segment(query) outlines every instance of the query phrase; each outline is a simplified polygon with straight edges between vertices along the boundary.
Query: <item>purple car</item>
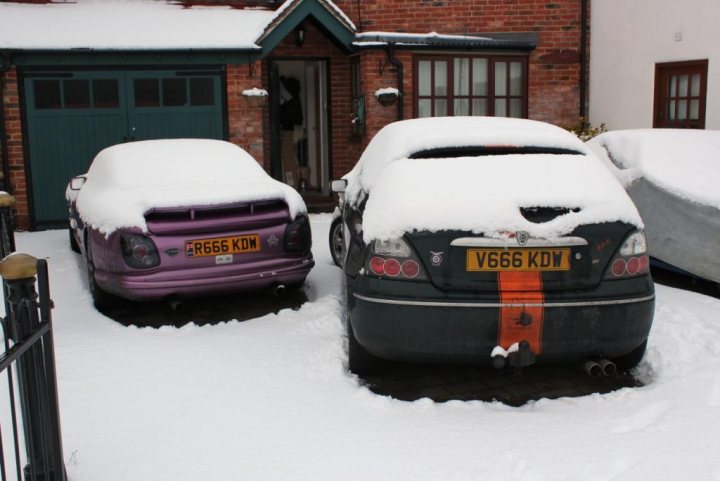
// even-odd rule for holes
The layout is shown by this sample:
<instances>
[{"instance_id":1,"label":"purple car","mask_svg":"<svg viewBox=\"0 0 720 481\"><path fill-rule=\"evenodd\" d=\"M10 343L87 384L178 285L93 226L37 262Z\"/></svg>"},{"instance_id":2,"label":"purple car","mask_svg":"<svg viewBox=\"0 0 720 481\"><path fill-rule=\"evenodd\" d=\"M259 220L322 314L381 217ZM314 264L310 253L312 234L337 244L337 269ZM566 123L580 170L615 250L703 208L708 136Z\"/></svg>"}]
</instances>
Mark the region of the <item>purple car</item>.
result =
<instances>
[{"instance_id":1,"label":"purple car","mask_svg":"<svg viewBox=\"0 0 720 481\"><path fill-rule=\"evenodd\" d=\"M87 174L71 179L66 194L69 204L70 246L85 257L91 294L96 307L106 307L116 296L133 300L148 300L202 296L252 290L300 286L314 265L311 252L311 232L304 202L296 190L269 177L255 159L236 145L216 140L178 139L137 142L108 147L96 156Z\"/></svg>"}]
</instances>

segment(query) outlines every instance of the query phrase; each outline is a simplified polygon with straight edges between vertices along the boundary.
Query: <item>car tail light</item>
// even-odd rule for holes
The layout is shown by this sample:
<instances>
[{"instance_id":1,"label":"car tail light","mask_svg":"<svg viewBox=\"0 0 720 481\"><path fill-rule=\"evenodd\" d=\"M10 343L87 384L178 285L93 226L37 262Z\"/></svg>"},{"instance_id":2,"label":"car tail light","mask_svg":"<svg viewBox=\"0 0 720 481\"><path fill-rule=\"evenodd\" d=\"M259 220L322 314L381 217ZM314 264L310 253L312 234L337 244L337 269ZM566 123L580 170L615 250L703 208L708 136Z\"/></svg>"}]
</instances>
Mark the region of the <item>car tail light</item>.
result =
<instances>
[{"instance_id":1,"label":"car tail light","mask_svg":"<svg viewBox=\"0 0 720 481\"><path fill-rule=\"evenodd\" d=\"M305 253L309 252L312 245L310 224L306 215L298 215L297 218L286 226L284 240L284 250L288 252Z\"/></svg>"},{"instance_id":2,"label":"car tail light","mask_svg":"<svg viewBox=\"0 0 720 481\"><path fill-rule=\"evenodd\" d=\"M369 255L366 262L366 271L375 276L395 279L410 280L426 280L427 277L416 256L408 243L402 238L389 240L375 241L369 245Z\"/></svg>"},{"instance_id":3,"label":"car tail light","mask_svg":"<svg viewBox=\"0 0 720 481\"><path fill-rule=\"evenodd\" d=\"M648 272L649 260L647 252L647 243L645 235L642 231L635 231L626 238L610 264L610 268L605 277L609 279L625 278L643 275Z\"/></svg>"},{"instance_id":4,"label":"car tail light","mask_svg":"<svg viewBox=\"0 0 720 481\"><path fill-rule=\"evenodd\" d=\"M125 263L130 267L140 269L145 269L155 267L160 264L160 257L155 243L147 236L136 234L121 234L120 240L121 250Z\"/></svg>"}]
</instances>

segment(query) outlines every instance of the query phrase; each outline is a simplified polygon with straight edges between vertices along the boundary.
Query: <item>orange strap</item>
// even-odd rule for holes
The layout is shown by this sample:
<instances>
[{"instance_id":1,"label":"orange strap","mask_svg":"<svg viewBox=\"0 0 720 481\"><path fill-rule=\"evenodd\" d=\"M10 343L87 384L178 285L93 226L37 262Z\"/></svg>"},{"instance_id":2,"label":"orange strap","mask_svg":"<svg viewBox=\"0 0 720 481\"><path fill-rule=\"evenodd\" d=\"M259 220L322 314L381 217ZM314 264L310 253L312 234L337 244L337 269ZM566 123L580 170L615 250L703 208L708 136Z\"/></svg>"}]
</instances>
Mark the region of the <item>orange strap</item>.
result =
<instances>
[{"instance_id":1,"label":"orange strap","mask_svg":"<svg viewBox=\"0 0 720 481\"><path fill-rule=\"evenodd\" d=\"M500 321L498 337L498 345L507 350L512 344L524 340L528 341L533 352L538 356L542 351L542 331L544 312L543 306L500 307ZM543 286L540 272L498 272L498 282L500 293L500 302L504 304L508 303L519 304L542 304L544 300Z\"/></svg>"}]
</instances>

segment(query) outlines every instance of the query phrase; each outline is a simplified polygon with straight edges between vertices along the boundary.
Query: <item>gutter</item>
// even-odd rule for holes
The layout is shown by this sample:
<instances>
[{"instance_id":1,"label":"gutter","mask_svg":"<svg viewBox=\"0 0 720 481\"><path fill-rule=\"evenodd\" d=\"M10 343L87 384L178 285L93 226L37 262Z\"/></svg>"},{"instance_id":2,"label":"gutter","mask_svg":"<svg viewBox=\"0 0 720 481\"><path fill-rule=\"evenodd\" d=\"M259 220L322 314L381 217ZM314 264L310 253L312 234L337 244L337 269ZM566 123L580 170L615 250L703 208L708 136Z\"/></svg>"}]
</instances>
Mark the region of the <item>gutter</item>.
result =
<instances>
[{"instance_id":1,"label":"gutter","mask_svg":"<svg viewBox=\"0 0 720 481\"><path fill-rule=\"evenodd\" d=\"M580 63L581 72L580 70L579 101L579 117L585 122L587 122L586 115L586 94L587 72L587 35L588 13L588 0L582 0L581 5L581 12Z\"/></svg>"},{"instance_id":2,"label":"gutter","mask_svg":"<svg viewBox=\"0 0 720 481\"><path fill-rule=\"evenodd\" d=\"M387 48L387 54L388 62L396 67L398 80L397 81L397 88L399 92L397 103L397 120L404 120L404 92L403 88L404 82L404 68L403 63L394 56L395 47L394 44L389 44Z\"/></svg>"},{"instance_id":3,"label":"gutter","mask_svg":"<svg viewBox=\"0 0 720 481\"><path fill-rule=\"evenodd\" d=\"M1 184L3 190L9 192L10 190L10 177L7 139L5 121L4 91L5 79L0 77L0 157L2 157L2 168L3 178ZM10 54L6 52L2 52L0 55L1 60L0 65L0 76L1 76L10 70L11 65Z\"/></svg>"}]
</instances>

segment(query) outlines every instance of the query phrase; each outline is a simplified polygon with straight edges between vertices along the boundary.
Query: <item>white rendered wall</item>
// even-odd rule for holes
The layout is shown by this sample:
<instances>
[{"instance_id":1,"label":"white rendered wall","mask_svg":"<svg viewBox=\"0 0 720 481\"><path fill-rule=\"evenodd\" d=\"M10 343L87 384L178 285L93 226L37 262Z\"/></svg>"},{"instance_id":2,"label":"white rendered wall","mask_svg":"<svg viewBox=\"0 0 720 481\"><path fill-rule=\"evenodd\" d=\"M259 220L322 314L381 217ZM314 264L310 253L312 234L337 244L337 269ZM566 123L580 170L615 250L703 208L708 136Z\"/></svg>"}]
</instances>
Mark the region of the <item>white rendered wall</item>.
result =
<instances>
[{"instance_id":1,"label":"white rendered wall","mask_svg":"<svg viewBox=\"0 0 720 481\"><path fill-rule=\"evenodd\" d=\"M720 0L591 0L590 102L589 118L593 126L605 122L609 130L652 127L653 119L655 63L709 59L708 71L706 117L705 129L720 129Z\"/></svg>"}]
</instances>

